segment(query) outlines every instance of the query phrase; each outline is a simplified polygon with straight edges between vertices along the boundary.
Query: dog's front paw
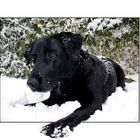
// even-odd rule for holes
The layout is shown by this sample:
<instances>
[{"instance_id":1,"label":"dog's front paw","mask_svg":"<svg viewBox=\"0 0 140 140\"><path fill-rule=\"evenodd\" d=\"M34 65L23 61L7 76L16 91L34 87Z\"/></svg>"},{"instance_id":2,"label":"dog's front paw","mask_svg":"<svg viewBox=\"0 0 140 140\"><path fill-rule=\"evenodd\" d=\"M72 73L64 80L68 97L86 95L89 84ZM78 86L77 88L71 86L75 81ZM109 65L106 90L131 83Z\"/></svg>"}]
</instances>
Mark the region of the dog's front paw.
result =
<instances>
[{"instance_id":1,"label":"dog's front paw","mask_svg":"<svg viewBox=\"0 0 140 140\"><path fill-rule=\"evenodd\" d=\"M69 136L70 132L74 130L70 127L71 126L64 124L66 123L60 122L55 122L53 123L52 123L43 127L42 131L41 129L41 133L42 133L51 137L52 138L57 138L62 137Z\"/></svg>"}]
</instances>

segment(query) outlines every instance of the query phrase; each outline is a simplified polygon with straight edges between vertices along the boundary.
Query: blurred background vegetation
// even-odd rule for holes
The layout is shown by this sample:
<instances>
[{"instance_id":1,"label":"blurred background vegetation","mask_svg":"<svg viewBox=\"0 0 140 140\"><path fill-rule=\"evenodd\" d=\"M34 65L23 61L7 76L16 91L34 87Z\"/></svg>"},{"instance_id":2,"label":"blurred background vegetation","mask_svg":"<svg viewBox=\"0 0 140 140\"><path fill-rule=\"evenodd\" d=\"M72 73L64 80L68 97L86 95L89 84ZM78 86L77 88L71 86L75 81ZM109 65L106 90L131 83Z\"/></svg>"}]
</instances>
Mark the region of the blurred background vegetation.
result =
<instances>
[{"instance_id":1,"label":"blurred background vegetation","mask_svg":"<svg viewBox=\"0 0 140 140\"><path fill-rule=\"evenodd\" d=\"M111 58L119 63L123 68L126 74L134 74L138 73L139 55L139 18L0 18L0 73L7 76L11 77L22 78L27 78L30 72L31 68L26 65L24 57L24 53L27 46L34 40L43 36L46 36L64 31L68 31L76 33L80 33L83 37L83 49L85 49L92 53L98 55L102 55Z\"/></svg>"}]
</instances>

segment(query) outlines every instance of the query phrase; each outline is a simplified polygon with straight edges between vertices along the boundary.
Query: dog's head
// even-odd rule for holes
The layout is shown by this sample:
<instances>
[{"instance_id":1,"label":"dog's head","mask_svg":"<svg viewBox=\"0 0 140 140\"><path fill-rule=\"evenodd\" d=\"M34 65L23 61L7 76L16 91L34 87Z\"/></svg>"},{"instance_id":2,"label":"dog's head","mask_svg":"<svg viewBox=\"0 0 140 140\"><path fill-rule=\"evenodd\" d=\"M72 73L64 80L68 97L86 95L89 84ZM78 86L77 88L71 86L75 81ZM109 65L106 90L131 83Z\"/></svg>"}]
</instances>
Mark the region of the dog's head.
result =
<instances>
[{"instance_id":1,"label":"dog's head","mask_svg":"<svg viewBox=\"0 0 140 140\"><path fill-rule=\"evenodd\" d=\"M30 44L25 53L25 57L28 65L31 61L34 64L33 69L30 76L29 77L27 83L29 87L30 87L32 91L47 91L52 89L58 82L64 78L69 78L74 74L75 68L79 59L79 54L82 44L82 38L79 34L75 34L68 32L63 32L61 33L39 39Z\"/></svg>"}]
</instances>

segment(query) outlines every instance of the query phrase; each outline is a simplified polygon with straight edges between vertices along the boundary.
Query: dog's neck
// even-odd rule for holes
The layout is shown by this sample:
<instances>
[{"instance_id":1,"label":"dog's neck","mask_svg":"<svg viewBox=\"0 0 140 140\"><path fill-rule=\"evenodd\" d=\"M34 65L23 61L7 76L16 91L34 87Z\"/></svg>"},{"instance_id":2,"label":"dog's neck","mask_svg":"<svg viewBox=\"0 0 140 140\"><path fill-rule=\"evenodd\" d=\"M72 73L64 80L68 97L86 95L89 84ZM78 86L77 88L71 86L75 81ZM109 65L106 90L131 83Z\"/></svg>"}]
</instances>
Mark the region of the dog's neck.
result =
<instances>
[{"instance_id":1,"label":"dog's neck","mask_svg":"<svg viewBox=\"0 0 140 140\"><path fill-rule=\"evenodd\" d=\"M71 67L69 68L70 67L66 68L66 72L61 73L61 79L63 82L63 79L69 79L67 80L72 79L73 76L78 72L80 64L80 59L77 61L70 62L73 63ZM67 67L66 65L65 67Z\"/></svg>"},{"instance_id":2,"label":"dog's neck","mask_svg":"<svg viewBox=\"0 0 140 140\"><path fill-rule=\"evenodd\" d=\"M68 67L67 69L67 65L66 67L65 65L66 69L67 72L65 72L61 73L61 78L59 82L59 85L70 85L78 76L82 74L83 70L85 74L86 72L86 71L84 67L88 61L90 58L91 60L91 58L88 53L82 50L81 50L79 55L79 59L76 61L71 61L71 63L73 63L71 68Z\"/></svg>"}]
</instances>

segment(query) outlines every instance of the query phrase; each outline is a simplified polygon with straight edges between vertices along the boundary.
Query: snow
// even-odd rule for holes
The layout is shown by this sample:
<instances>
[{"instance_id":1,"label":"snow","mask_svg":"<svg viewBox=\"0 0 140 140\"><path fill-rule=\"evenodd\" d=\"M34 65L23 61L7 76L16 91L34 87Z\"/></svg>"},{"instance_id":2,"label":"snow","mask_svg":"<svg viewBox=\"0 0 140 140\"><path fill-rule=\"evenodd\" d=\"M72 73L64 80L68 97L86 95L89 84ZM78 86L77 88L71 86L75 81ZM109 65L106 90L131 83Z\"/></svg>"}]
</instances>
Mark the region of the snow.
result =
<instances>
[{"instance_id":1,"label":"snow","mask_svg":"<svg viewBox=\"0 0 140 140\"><path fill-rule=\"evenodd\" d=\"M61 140L94 140L92 139L101 140L105 140L103 139L112 140L139 140L140 138L139 132L140 128L140 127L139 123L127 123L129 124L123 123L100 123L81 123L81 125L76 128L73 133L72 133L67 137L66 137ZM16 140L23 140L27 139L36 140L52 140L52 138L50 138L42 134L40 134L40 131L42 127L42 123L1 123L0 126L0 136L1 140L7 140L11 139Z\"/></svg>"},{"instance_id":2,"label":"snow","mask_svg":"<svg viewBox=\"0 0 140 140\"><path fill-rule=\"evenodd\" d=\"M122 23L122 18L111 19L109 18L96 18L98 19L94 19L93 21L88 24L87 29L92 29L93 31L98 30L103 30L103 27L107 27L108 29L112 27L116 24Z\"/></svg>"},{"instance_id":3,"label":"snow","mask_svg":"<svg viewBox=\"0 0 140 140\"><path fill-rule=\"evenodd\" d=\"M49 98L50 94L49 92L45 93L32 92L28 87L26 84L26 80L20 79L9 78L4 76L1 76L1 121L6 122L46 122L55 121L68 115L73 112L76 108L80 107L80 105L77 101L71 102L67 102L59 107L58 105L54 105L50 107L46 106L42 103L40 101L44 100L48 98ZM86 121L89 122L134 122L138 121L138 75L134 75L136 76L129 76L127 77L132 77L136 81L131 83L127 84L127 92L123 91L120 87L117 88L115 93L112 94L103 105L103 111L101 111L97 110L94 115L93 115ZM38 102L35 107L30 106L24 106L24 104L31 103L35 103L33 102Z\"/></svg>"},{"instance_id":4,"label":"snow","mask_svg":"<svg viewBox=\"0 0 140 140\"><path fill-rule=\"evenodd\" d=\"M94 32L98 27L99 29L98 24L104 19L102 18L97 18L99 19L94 19L93 21L88 24L87 29L88 29L92 28Z\"/></svg>"},{"instance_id":5,"label":"snow","mask_svg":"<svg viewBox=\"0 0 140 140\"><path fill-rule=\"evenodd\" d=\"M60 109L57 105L56 105L49 107L45 106L43 103L39 103L35 106L37 107L28 107L23 105L29 103L39 102L48 98L49 98L50 93L49 92L45 93L32 92L27 86L26 84L26 80L9 78L4 76L2 76L1 79L1 111L2 117L1 115L1 120L5 122L22 122L37 122L35 121L45 122L56 121L56 120L66 116L67 115L71 113L77 108L81 105L79 103L75 101L74 103L72 102L67 102L67 103L62 105ZM67 105L68 111L66 108ZM7 86L8 84L8 88Z\"/></svg>"},{"instance_id":6,"label":"snow","mask_svg":"<svg viewBox=\"0 0 140 140\"><path fill-rule=\"evenodd\" d=\"M9 137L16 140L20 138L23 139L28 138L36 140L40 139L42 140L49 139L53 139L46 136L42 133L40 133L44 125L49 123L51 121L55 121L66 116L71 113L81 105L77 101L73 102L68 102L64 104L60 107L56 105L50 107L46 106L42 103L38 103L35 107L30 107L23 105L27 103L38 102L45 99L49 98L49 92L45 93L37 93L39 92L34 93L28 88L26 84L26 80L20 79L9 78L1 75L1 122L31 122L29 123L2 123L0 129L1 134L0 135L1 137L5 137L5 139L9 139ZM105 135L109 140L114 139L118 140L119 139L125 139L128 133L130 137L126 139L132 138L136 140L140 139L135 135L138 135L138 131L139 126L133 123L129 124L123 123L119 124L115 123L100 123L103 122L138 122L138 75L131 76L126 76L133 79L136 81L131 83L127 84L127 92L123 91L121 88L117 88L116 92L111 95L103 105L103 111L96 111L94 115L93 115L86 121L87 123L82 123L74 129L73 134L67 126L63 129L63 133L67 137L63 138L69 140L76 139L84 139L88 138L104 139ZM59 128L54 130L54 136L59 136ZM99 123L89 123L90 122L101 122ZM32 122L39 122L37 123L30 123ZM119 133L121 135L116 135Z\"/></svg>"}]
</instances>

